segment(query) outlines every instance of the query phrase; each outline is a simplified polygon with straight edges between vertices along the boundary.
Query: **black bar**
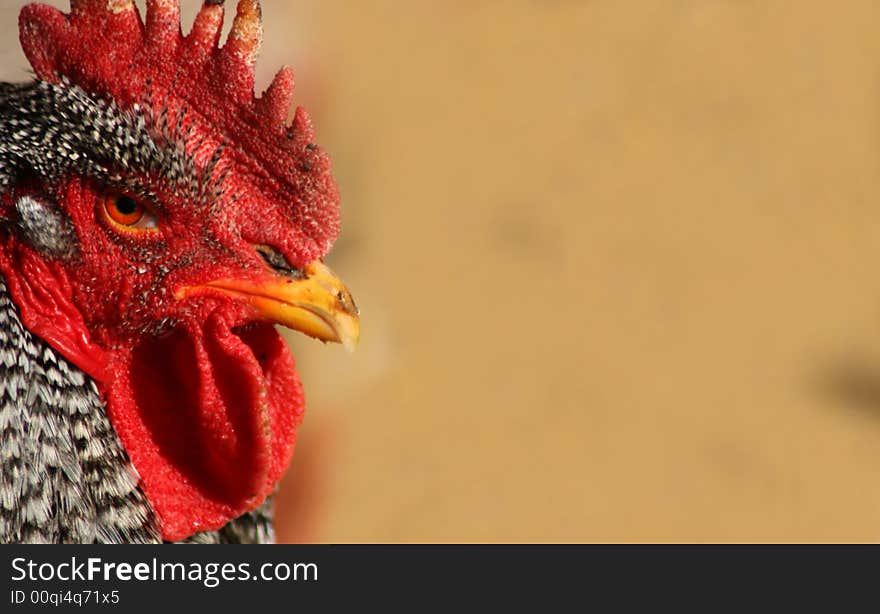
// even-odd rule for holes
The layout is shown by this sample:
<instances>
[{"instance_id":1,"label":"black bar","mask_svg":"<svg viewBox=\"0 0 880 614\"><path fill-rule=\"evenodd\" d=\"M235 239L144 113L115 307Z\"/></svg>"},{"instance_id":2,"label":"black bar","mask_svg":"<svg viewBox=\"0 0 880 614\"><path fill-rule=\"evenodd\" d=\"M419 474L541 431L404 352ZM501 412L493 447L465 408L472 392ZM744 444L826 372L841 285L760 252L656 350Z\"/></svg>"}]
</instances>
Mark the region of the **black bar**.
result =
<instances>
[{"instance_id":1,"label":"black bar","mask_svg":"<svg viewBox=\"0 0 880 614\"><path fill-rule=\"evenodd\" d=\"M782 606L802 602L816 607L824 600L836 610L863 595L872 607L876 597L872 594L880 564L880 548L873 546L595 546L558 545L304 546L0 546L0 612L53 611L154 611L164 606L191 607L194 614L237 612L252 614L313 611L332 611L344 607L374 608L385 606L420 612L429 607L469 611L480 604L494 611L503 606L526 607L540 611L579 611L603 604L654 609L662 605L690 603L708 608L732 604L759 611L773 603Z\"/></svg>"}]
</instances>

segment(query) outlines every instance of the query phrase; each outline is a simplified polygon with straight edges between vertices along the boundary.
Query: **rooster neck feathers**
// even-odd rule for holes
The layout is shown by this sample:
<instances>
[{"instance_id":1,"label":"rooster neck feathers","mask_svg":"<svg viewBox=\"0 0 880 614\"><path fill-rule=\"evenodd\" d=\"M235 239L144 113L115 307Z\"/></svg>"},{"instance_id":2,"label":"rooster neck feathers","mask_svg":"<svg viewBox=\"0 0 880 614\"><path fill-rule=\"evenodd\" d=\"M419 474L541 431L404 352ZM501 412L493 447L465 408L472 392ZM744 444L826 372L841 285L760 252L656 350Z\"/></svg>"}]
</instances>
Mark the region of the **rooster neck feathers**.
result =
<instances>
[{"instance_id":1,"label":"rooster neck feathers","mask_svg":"<svg viewBox=\"0 0 880 614\"><path fill-rule=\"evenodd\" d=\"M137 478L103 408L103 404L94 383L47 344L24 328L4 284L0 281L0 443L0 542L147 543L159 541L158 528L150 506L137 484Z\"/></svg>"}]
</instances>

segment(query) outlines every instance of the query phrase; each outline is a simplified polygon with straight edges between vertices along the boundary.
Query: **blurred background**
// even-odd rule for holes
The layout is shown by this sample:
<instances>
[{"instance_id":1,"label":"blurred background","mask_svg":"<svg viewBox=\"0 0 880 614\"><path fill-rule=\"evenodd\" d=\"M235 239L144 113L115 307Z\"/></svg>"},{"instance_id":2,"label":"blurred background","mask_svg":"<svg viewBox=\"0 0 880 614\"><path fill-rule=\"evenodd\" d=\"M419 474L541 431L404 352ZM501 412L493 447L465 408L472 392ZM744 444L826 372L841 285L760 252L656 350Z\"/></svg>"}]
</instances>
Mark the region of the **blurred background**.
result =
<instances>
[{"instance_id":1,"label":"blurred background","mask_svg":"<svg viewBox=\"0 0 880 614\"><path fill-rule=\"evenodd\" d=\"M343 197L344 233L328 262L347 281L362 309L362 345L354 355L301 338L291 338L308 396L308 410L293 465L278 499L280 539L296 542L878 541L880 534L880 140L880 4L872 1L658 0L369 0L264 0L265 42L258 75L263 86L283 62L298 71L297 102L311 110L321 144L331 153ZM12 28L22 1L0 7L3 79L24 80L28 74ZM182 0L187 27L200 3Z\"/></svg>"}]
</instances>

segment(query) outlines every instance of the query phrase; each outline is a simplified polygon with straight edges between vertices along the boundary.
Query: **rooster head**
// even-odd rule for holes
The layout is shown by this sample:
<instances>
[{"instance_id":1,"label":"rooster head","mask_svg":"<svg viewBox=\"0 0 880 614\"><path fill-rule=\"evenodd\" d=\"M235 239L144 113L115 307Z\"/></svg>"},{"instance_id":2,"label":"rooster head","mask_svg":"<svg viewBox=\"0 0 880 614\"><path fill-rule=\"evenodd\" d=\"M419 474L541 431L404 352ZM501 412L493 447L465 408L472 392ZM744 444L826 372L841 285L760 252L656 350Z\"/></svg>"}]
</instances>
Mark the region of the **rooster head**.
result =
<instances>
[{"instance_id":1,"label":"rooster head","mask_svg":"<svg viewBox=\"0 0 880 614\"><path fill-rule=\"evenodd\" d=\"M69 15L45 5L28 5L20 15L21 41L38 79L33 83L0 88L0 131L10 136L0 148L0 212L8 230L0 236L0 268L25 325L93 378L105 398L110 416L160 522L164 539L179 540L199 531L214 530L264 501L288 466L303 410L303 395L292 357L273 325L281 324L322 340L354 345L358 337L358 312L347 289L321 261L339 234L339 199L327 156L316 146L309 118L301 108L287 121L293 86L292 72L283 68L260 98L254 95L254 64L262 36L259 1L241 0L228 40L219 46L224 14L223 0L206 0L188 36L181 32L178 0L147 0L144 19L131 0L72 0Z\"/></svg>"}]
</instances>

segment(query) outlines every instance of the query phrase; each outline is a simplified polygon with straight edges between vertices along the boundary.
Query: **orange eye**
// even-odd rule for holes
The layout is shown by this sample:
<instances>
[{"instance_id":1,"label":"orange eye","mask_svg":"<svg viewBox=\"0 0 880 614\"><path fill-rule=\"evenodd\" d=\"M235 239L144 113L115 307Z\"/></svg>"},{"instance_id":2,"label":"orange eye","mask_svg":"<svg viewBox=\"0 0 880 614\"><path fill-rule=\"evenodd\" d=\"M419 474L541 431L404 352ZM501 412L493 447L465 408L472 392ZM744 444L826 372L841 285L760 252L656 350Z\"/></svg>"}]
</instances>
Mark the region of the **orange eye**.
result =
<instances>
[{"instance_id":1,"label":"orange eye","mask_svg":"<svg viewBox=\"0 0 880 614\"><path fill-rule=\"evenodd\" d=\"M151 230L158 228L158 221L155 216L145 205L133 198L124 194L107 194L104 201L104 213L110 223L125 230Z\"/></svg>"}]
</instances>

